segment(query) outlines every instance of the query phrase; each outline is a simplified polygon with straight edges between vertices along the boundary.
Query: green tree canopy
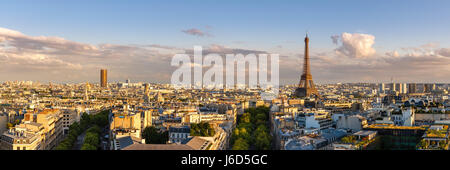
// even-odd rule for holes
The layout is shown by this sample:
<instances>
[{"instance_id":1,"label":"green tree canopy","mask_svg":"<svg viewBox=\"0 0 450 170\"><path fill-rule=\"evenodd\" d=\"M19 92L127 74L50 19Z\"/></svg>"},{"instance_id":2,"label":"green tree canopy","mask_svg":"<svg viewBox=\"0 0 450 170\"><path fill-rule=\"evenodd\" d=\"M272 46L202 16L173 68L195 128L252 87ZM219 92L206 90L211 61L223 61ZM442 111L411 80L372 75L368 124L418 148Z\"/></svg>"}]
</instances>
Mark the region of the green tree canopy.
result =
<instances>
[{"instance_id":1,"label":"green tree canopy","mask_svg":"<svg viewBox=\"0 0 450 170\"><path fill-rule=\"evenodd\" d=\"M83 144L83 147L82 145L81 150L97 150L97 147L89 144Z\"/></svg>"},{"instance_id":2,"label":"green tree canopy","mask_svg":"<svg viewBox=\"0 0 450 170\"><path fill-rule=\"evenodd\" d=\"M246 142L248 141L242 138L238 138L234 143L232 150L248 150L249 148L249 144Z\"/></svg>"},{"instance_id":3,"label":"green tree canopy","mask_svg":"<svg viewBox=\"0 0 450 170\"><path fill-rule=\"evenodd\" d=\"M190 135L193 136L214 136L215 132L214 128L208 123L204 122L203 122L196 124L197 123L192 123L190 126Z\"/></svg>"},{"instance_id":4,"label":"green tree canopy","mask_svg":"<svg viewBox=\"0 0 450 170\"><path fill-rule=\"evenodd\" d=\"M168 136L168 132L159 132L159 130L152 126L150 126L145 128L142 134L142 136L145 140L146 144L164 144L168 141L169 137Z\"/></svg>"},{"instance_id":5,"label":"green tree canopy","mask_svg":"<svg viewBox=\"0 0 450 170\"><path fill-rule=\"evenodd\" d=\"M271 148L271 144L272 138L270 134L268 126L269 122L269 116L270 108L262 106L264 107L250 108L246 109L244 114L238 117L238 123L237 127L233 130L231 141L233 150L245 150L252 149L263 150L267 150Z\"/></svg>"},{"instance_id":6,"label":"green tree canopy","mask_svg":"<svg viewBox=\"0 0 450 170\"><path fill-rule=\"evenodd\" d=\"M84 140L84 144L89 144L93 146L98 147L99 145L99 135L96 133L91 132L87 132Z\"/></svg>"}]
</instances>

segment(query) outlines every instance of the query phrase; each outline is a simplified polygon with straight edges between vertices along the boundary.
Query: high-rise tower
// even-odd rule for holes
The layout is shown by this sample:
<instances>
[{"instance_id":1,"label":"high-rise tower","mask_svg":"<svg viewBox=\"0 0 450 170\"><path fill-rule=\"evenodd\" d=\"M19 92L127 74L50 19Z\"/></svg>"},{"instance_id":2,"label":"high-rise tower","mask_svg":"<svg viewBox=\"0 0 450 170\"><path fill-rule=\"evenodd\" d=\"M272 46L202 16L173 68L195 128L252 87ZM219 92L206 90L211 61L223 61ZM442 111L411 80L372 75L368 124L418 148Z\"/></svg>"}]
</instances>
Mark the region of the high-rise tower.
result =
<instances>
[{"instance_id":1,"label":"high-rise tower","mask_svg":"<svg viewBox=\"0 0 450 170\"><path fill-rule=\"evenodd\" d=\"M385 89L385 84L384 83L380 83L379 88L379 93L384 93Z\"/></svg>"},{"instance_id":2,"label":"high-rise tower","mask_svg":"<svg viewBox=\"0 0 450 170\"><path fill-rule=\"evenodd\" d=\"M107 87L107 70L105 69L101 69L100 74L100 83L101 87Z\"/></svg>"},{"instance_id":3,"label":"high-rise tower","mask_svg":"<svg viewBox=\"0 0 450 170\"><path fill-rule=\"evenodd\" d=\"M295 91L295 95L298 97L310 97L313 95L314 95L318 97L320 96L313 82L312 76L310 71L309 52L309 40L308 35L306 35L305 40L305 48L304 59L303 74L301 75L301 79L298 87Z\"/></svg>"},{"instance_id":4,"label":"high-rise tower","mask_svg":"<svg viewBox=\"0 0 450 170\"><path fill-rule=\"evenodd\" d=\"M415 83L412 83L408 84L408 93L416 93L416 84Z\"/></svg>"}]
</instances>

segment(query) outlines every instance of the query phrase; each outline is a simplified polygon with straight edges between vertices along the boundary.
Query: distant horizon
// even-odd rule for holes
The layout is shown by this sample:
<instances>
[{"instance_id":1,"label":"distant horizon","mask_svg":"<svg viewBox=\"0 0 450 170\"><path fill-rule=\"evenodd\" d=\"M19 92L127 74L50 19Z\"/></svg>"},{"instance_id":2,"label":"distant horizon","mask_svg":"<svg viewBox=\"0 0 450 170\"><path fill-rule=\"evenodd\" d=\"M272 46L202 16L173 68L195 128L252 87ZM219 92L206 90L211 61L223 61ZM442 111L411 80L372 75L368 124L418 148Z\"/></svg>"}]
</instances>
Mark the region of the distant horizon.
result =
<instances>
[{"instance_id":1,"label":"distant horizon","mask_svg":"<svg viewBox=\"0 0 450 170\"><path fill-rule=\"evenodd\" d=\"M351 0L342 2L332 1L323 2L307 1L256 1L226 1L206 2L199 0L186 1L174 0L169 3L165 1L90 1L82 0L65 2L24 0L5 3L0 8L0 81L15 80L32 80L46 82L74 83L98 80L100 67L108 69L108 79L112 81L130 80L163 83L169 83L171 75L176 68L169 65L173 55L182 53L191 54L194 46L202 46L205 53L217 53L221 55L232 53L267 53L280 55L280 84L294 84L299 82L303 64L304 43L303 39L307 31L310 38L310 59L312 76L315 83L324 84L343 82L355 83L360 82L374 83L389 82L393 78L395 82L429 83L433 82L450 83L450 22L443 22L442 18L450 18L450 11L445 8L450 5L450 1L423 1L409 0L387 1L361 1Z\"/></svg>"},{"instance_id":2,"label":"distant horizon","mask_svg":"<svg viewBox=\"0 0 450 170\"><path fill-rule=\"evenodd\" d=\"M91 81L77 82L54 82L49 81L45 82L40 81L28 80L7 80L5 81L0 81L0 83L13 82L25 82L29 81L36 82L43 84L55 83L56 84L81 84L85 83L96 84L100 85L100 81L90 82ZM382 84L380 83L388 84L392 84L392 82L332 82L330 83L314 83L317 85L337 84ZM393 82L396 84L410 84L412 83L420 85L421 84L433 84L446 85L450 85L450 82ZM147 81L133 81L130 79L131 84L132 83L140 83L159 84L172 84L170 83L149 82ZM106 83L110 84L121 83L126 83L125 80L123 81L109 81ZM298 83L296 84L280 84L280 86L287 86L298 85Z\"/></svg>"}]
</instances>

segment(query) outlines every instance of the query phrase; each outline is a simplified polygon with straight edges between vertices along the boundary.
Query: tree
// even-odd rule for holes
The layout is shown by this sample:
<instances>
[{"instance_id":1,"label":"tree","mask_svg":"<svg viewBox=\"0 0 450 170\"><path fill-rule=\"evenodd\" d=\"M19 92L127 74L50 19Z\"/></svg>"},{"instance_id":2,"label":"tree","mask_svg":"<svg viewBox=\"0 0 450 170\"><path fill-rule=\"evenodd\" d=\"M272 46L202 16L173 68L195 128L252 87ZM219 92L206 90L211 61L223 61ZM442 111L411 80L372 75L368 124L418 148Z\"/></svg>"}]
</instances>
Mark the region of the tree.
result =
<instances>
[{"instance_id":1,"label":"tree","mask_svg":"<svg viewBox=\"0 0 450 170\"><path fill-rule=\"evenodd\" d=\"M238 118L238 125L234 130L232 135L231 142L233 145L232 150L246 150L250 149L265 150L270 149L272 138L269 131L267 127L269 114L270 110L268 107L264 107L250 108L245 110L245 113Z\"/></svg>"},{"instance_id":2,"label":"tree","mask_svg":"<svg viewBox=\"0 0 450 170\"><path fill-rule=\"evenodd\" d=\"M426 142L427 141L422 139L419 143L419 148L424 149L428 148L428 143Z\"/></svg>"},{"instance_id":3,"label":"tree","mask_svg":"<svg viewBox=\"0 0 450 170\"><path fill-rule=\"evenodd\" d=\"M195 136L199 134L196 133L199 131L198 128L198 124L193 123L193 124L190 125L190 134L191 136Z\"/></svg>"},{"instance_id":4,"label":"tree","mask_svg":"<svg viewBox=\"0 0 450 170\"><path fill-rule=\"evenodd\" d=\"M82 129L84 131L89 126L91 122L90 121L90 117L87 113L83 113L80 120L80 129Z\"/></svg>"},{"instance_id":5,"label":"tree","mask_svg":"<svg viewBox=\"0 0 450 170\"><path fill-rule=\"evenodd\" d=\"M93 146L98 147L99 145L99 135L97 133L87 132L84 140L84 144L82 145L86 144L89 144Z\"/></svg>"},{"instance_id":6,"label":"tree","mask_svg":"<svg viewBox=\"0 0 450 170\"><path fill-rule=\"evenodd\" d=\"M258 114L257 112L254 118L255 119L254 123L256 126L263 125L267 123L267 116L266 114L262 112L258 112Z\"/></svg>"},{"instance_id":7,"label":"tree","mask_svg":"<svg viewBox=\"0 0 450 170\"><path fill-rule=\"evenodd\" d=\"M240 118L240 123L250 123L250 117L251 117L250 113L244 113Z\"/></svg>"},{"instance_id":8,"label":"tree","mask_svg":"<svg viewBox=\"0 0 450 170\"><path fill-rule=\"evenodd\" d=\"M9 129L13 127L14 125L11 123L7 123L7 128Z\"/></svg>"},{"instance_id":9,"label":"tree","mask_svg":"<svg viewBox=\"0 0 450 170\"><path fill-rule=\"evenodd\" d=\"M193 123L191 124L190 131L190 135L193 136L214 136L215 132L214 128L208 123L204 122L202 122L197 124Z\"/></svg>"},{"instance_id":10,"label":"tree","mask_svg":"<svg viewBox=\"0 0 450 170\"><path fill-rule=\"evenodd\" d=\"M247 129L248 130L252 130L254 126L253 124L249 122L250 123L243 123L239 124L240 129L242 127Z\"/></svg>"},{"instance_id":11,"label":"tree","mask_svg":"<svg viewBox=\"0 0 450 170\"><path fill-rule=\"evenodd\" d=\"M440 149L447 149L445 148L446 144L446 143L443 139L442 141L439 141L439 144L438 142Z\"/></svg>"},{"instance_id":12,"label":"tree","mask_svg":"<svg viewBox=\"0 0 450 170\"><path fill-rule=\"evenodd\" d=\"M349 144L353 144L354 143L356 139L355 140L355 136L348 136L344 137L340 140L344 143Z\"/></svg>"},{"instance_id":13,"label":"tree","mask_svg":"<svg viewBox=\"0 0 450 170\"><path fill-rule=\"evenodd\" d=\"M56 148L55 146L55 150L70 150L72 147L72 142L71 144L69 140L63 140Z\"/></svg>"},{"instance_id":14,"label":"tree","mask_svg":"<svg viewBox=\"0 0 450 170\"><path fill-rule=\"evenodd\" d=\"M108 117L110 110L104 110L94 115L89 115L86 113L82 114L80 122L75 122L69 126L69 132L67 136L55 149L58 150L68 150L72 149L74 144L77 140L77 137L86 130L86 134L84 144L83 143L84 150L89 150L91 149L96 150L99 145L100 139L99 137L101 132L101 127L105 127L108 123ZM88 129L86 128L91 127ZM91 146L84 146L89 145Z\"/></svg>"},{"instance_id":15,"label":"tree","mask_svg":"<svg viewBox=\"0 0 450 170\"><path fill-rule=\"evenodd\" d=\"M270 144L271 140L270 135L268 135L264 130L263 132L257 133L255 133L255 135L254 140L255 140L254 144L257 150L269 150L270 148Z\"/></svg>"},{"instance_id":16,"label":"tree","mask_svg":"<svg viewBox=\"0 0 450 170\"><path fill-rule=\"evenodd\" d=\"M239 136L236 137L242 138L248 140L250 140L250 136L251 136L249 132L250 131L245 128L239 128Z\"/></svg>"},{"instance_id":17,"label":"tree","mask_svg":"<svg viewBox=\"0 0 450 170\"><path fill-rule=\"evenodd\" d=\"M101 133L101 130L99 126L95 125L94 126L88 129L87 132L96 133L98 134Z\"/></svg>"},{"instance_id":18,"label":"tree","mask_svg":"<svg viewBox=\"0 0 450 170\"><path fill-rule=\"evenodd\" d=\"M83 147L82 145L81 150L97 150L97 147L89 144L83 144Z\"/></svg>"},{"instance_id":19,"label":"tree","mask_svg":"<svg viewBox=\"0 0 450 170\"><path fill-rule=\"evenodd\" d=\"M109 122L108 120L109 110L106 110L102 111L94 115L90 115L93 117L89 119L93 122L91 123L93 123L101 127L102 127L106 126Z\"/></svg>"},{"instance_id":20,"label":"tree","mask_svg":"<svg viewBox=\"0 0 450 170\"><path fill-rule=\"evenodd\" d=\"M208 126L208 132L207 136L214 136L215 132L214 128L213 128L210 126Z\"/></svg>"},{"instance_id":21,"label":"tree","mask_svg":"<svg viewBox=\"0 0 450 170\"><path fill-rule=\"evenodd\" d=\"M234 143L233 148L231 149L236 150L247 150L249 149L249 145L246 140L242 138L238 138Z\"/></svg>"},{"instance_id":22,"label":"tree","mask_svg":"<svg viewBox=\"0 0 450 170\"><path fill-rule=\"evenodd\" d=\"M85 111L83 114L82 112L81 121L87 121L85 122L90 123L90 117Z\"/></svg>"},{"instance_id":23,"label":"tree","mask_svg":"<svg viewBox=\"0 0 450 170\"><path fill-rule=\"evenodd\" d=\"M142 134L142 136L145 140L146 144L165 144L168 140L168 132L159 132L155 127L151 126L145 128Z\"/></svg>"},{"instance_id":24,"label":"tree","mask_svg":"<svg viewBox=\"0 0 450 170\"><path fill-rule=\"evenodd\" d=\"M255 119L260 120L264 120L262 121L266 120L266 115L264 113L260 113L256 115L255 118Z\"/></svg>"},{"instance_id":25,"label":"tree","mask_svg":"<svg viewBox=\"0 0 450 170\"><path fill-rule=\"evenodd\" d=\"M79 123L77 122L72 123L69 127L69 133L72 133L70 132L77 134L77 135L81 132L81 128Z\"/></svg>"},{"instance_id":26,"label":"tree","mask_svg":"<svg viewBox=\"0 0 450 170\"><path fill-rule=\"evenodd\" d=\"M240 134L240 130L236 128L236 129L233 130L233 136L239 136Z\"/></svg>"},{"instance_id":27,"label":"tree","mask_svg":"<svg viewBox=\"0 0 450 170\"><path fill-rule=\"evenodd\" d=\"M253 138L256 149L261 150L266 150L270 149L271 136L268 134L266 126L262 125L260 125L255 131L253 134L254 134Z\"/></svg>"},{"instance_id":28,"label":"tree","mask_svg":"<svg viewBox=\"0 0 450 170\"><path fill-rule=\"evenodd\" d=\"M55 149L56 150L68 150L72 149L73 146L76 141L78 136L82 133L82 130L80 126L77 122L74 122L73 124L69 126L69 132L66 138L62 141L58 145Z\"/></svg>"}]
</instances>

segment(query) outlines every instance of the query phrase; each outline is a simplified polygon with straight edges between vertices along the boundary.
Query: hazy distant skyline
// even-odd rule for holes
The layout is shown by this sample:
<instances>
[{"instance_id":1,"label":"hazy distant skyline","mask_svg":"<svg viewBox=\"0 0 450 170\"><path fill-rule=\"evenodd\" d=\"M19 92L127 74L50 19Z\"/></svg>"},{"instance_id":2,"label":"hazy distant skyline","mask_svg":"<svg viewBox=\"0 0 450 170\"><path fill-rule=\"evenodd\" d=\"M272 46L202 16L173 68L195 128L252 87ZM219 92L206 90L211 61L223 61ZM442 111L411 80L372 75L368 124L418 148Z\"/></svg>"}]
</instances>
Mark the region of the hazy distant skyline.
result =
<instances>
[{"instance_id":1,"label":"hazy distant skyline","mask_svg":"<svg viewBox=\"0 0 450 170\"><path fill-rule=\"evenodd\" d=\"M450 12L446 9L450 5L450 1L319 1L206 1L83 1L33 1L17 0L0 5L0 81L17 80L30 80L44 82L98 82L100 69L108 68L108 82L124 81L129 78L133 81L168 83L174 68L169 65L173 54L192 51L194 45L202 45L206 51L222 54L258 52L280 53L280 84L294 84L299 82L301 74L305 32L309 31L310 41L311 70L316 83L345 82L390 82L392 77L395 82L440 83L449 83L450 63Z\"/></svg>"}]
</instances>

